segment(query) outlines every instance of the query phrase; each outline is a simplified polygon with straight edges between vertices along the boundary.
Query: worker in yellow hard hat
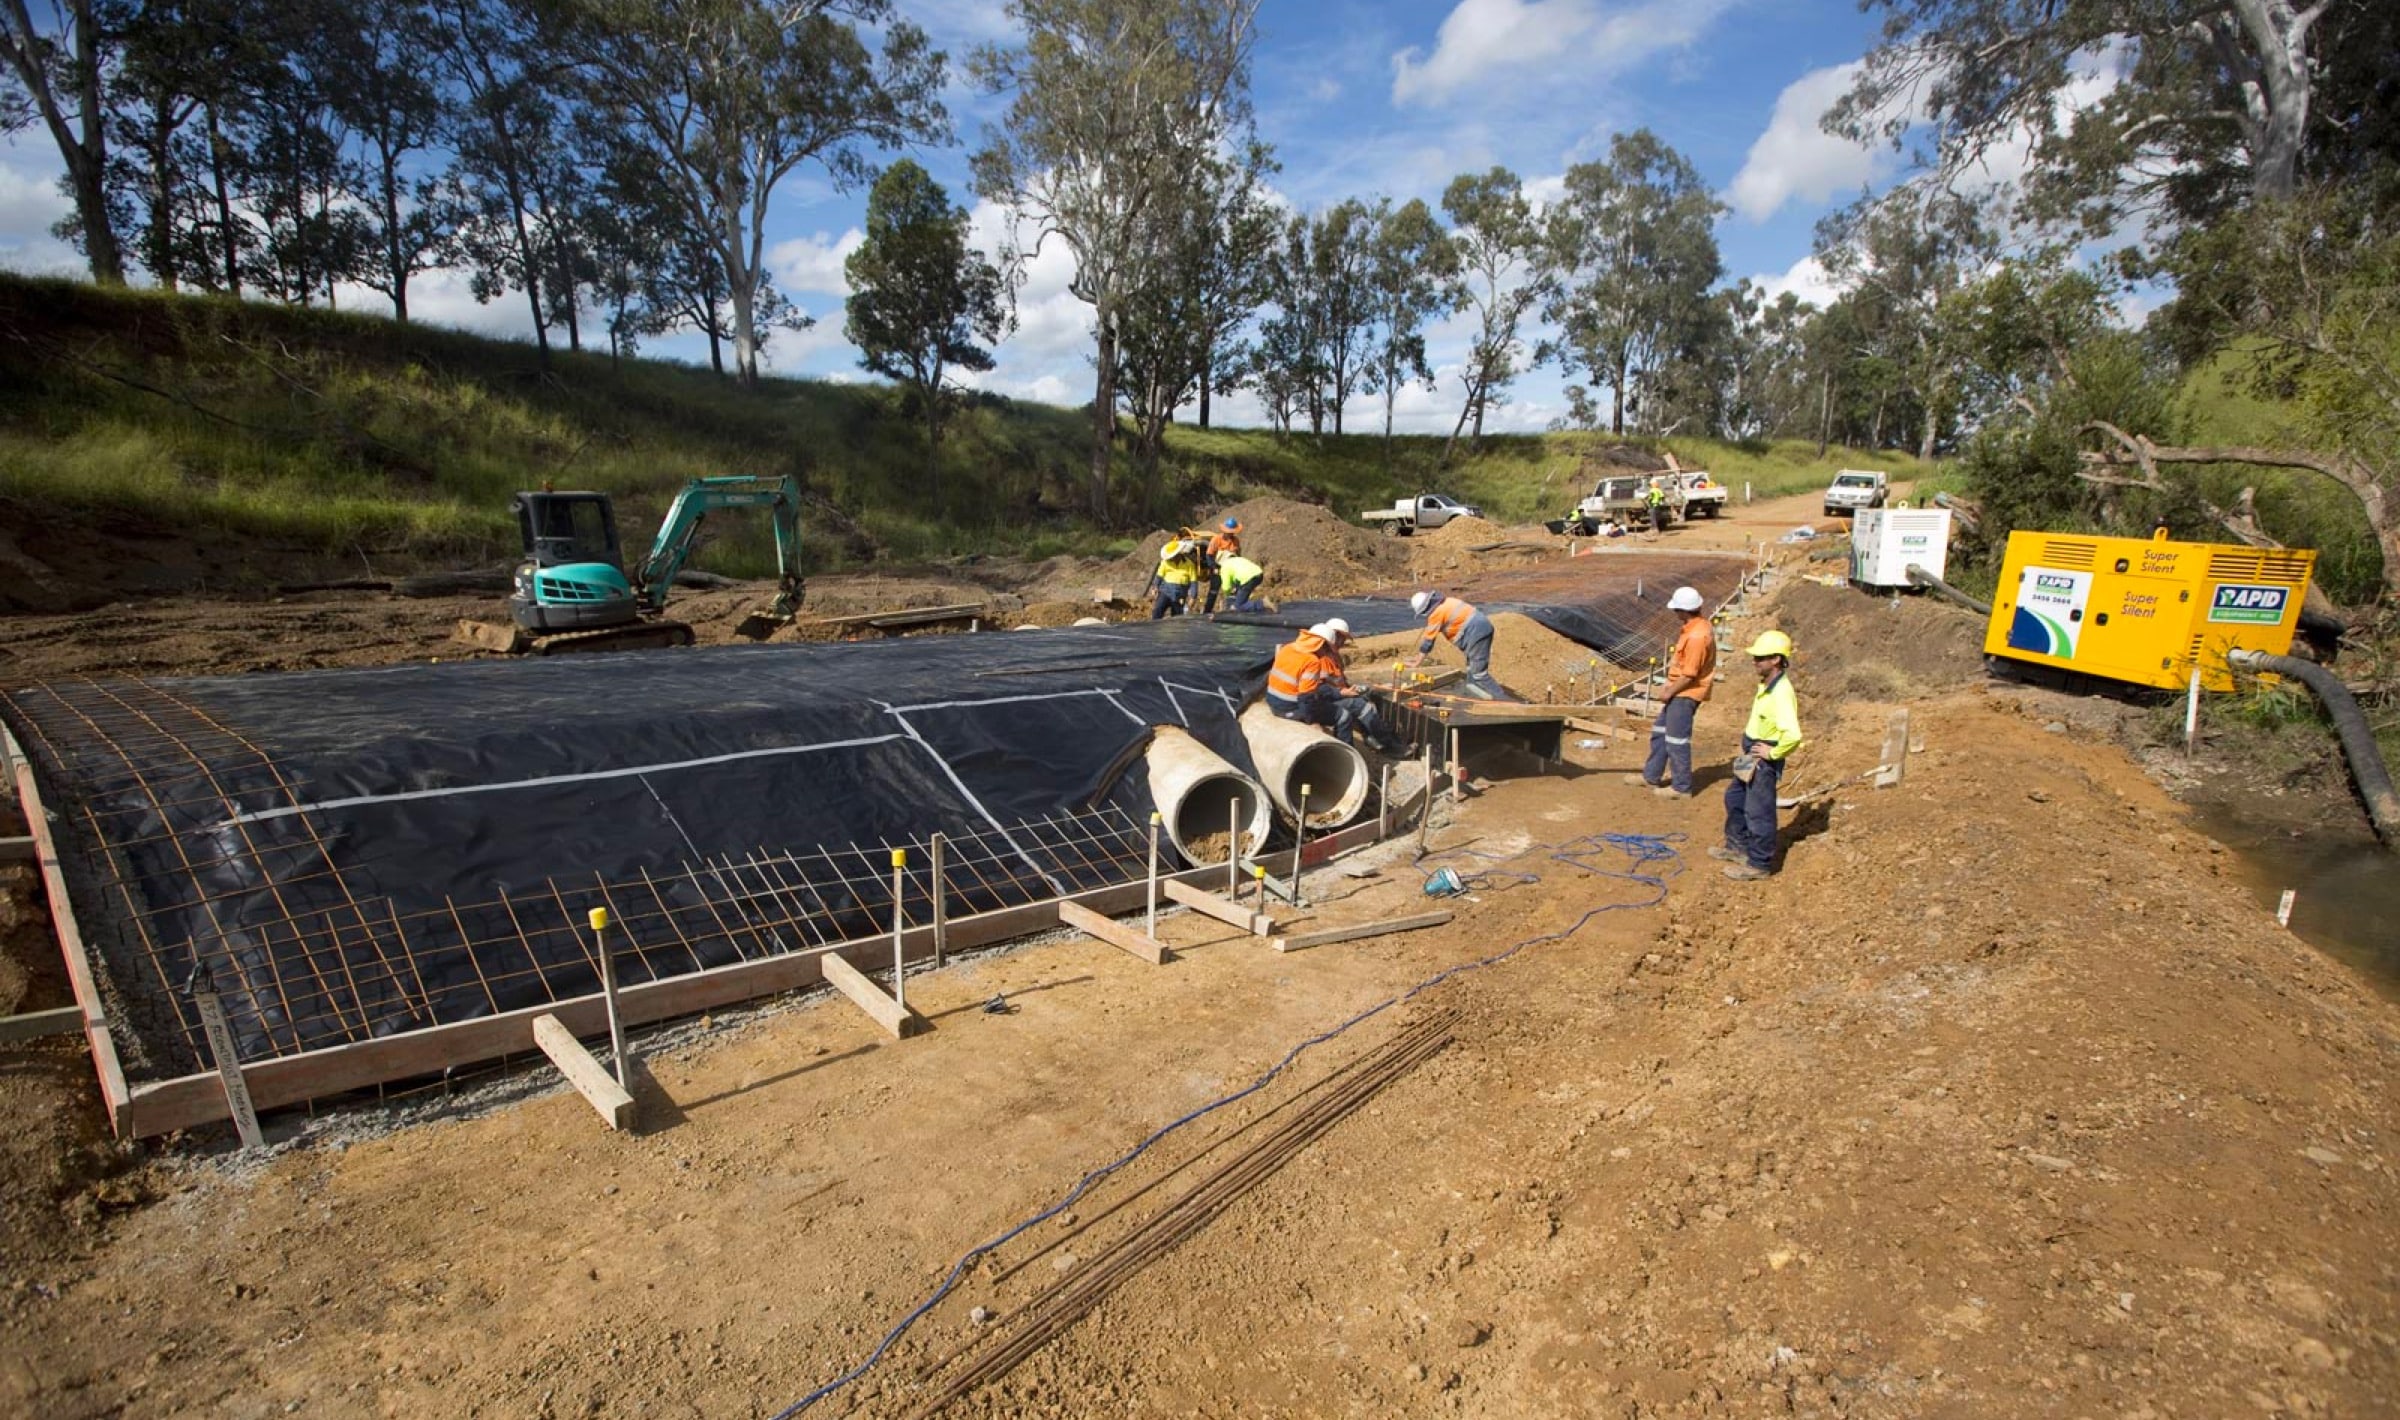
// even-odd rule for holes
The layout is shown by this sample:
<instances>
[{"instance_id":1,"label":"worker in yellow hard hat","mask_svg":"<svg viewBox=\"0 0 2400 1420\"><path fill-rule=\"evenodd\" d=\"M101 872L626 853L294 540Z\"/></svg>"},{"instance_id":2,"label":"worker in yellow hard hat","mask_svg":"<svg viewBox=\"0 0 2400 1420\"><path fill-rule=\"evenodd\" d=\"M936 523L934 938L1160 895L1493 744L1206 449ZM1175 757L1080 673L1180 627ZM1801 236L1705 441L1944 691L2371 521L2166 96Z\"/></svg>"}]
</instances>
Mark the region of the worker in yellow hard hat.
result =
<instances>
[{"instance_id":1,"label":"worker in yellow hard hat","mask_svg":"<svg viewBox=\"0 0 2400 1420\"><path fill-rule=\"evenodd\" d=\"M1201 577L1201 545L1193 540L1171 537L1162 547L1152 581L1155 592L1151 619L1160 619L1172 614L1179 615L1187 612L1189 600Z\"/></svg>"},{"instance_id":2,"label":"worker in yellow hard hat","mask_svg":"<svg viewBox=\"0 0 2400 1420\"><path fill-rule=\"evenodd\" d=\"M1738 881L1761 880L1774 874L1778 826L1777 792L1782 768L1803 741L1795 690L1789 675L1794 648L1789 636L1777 629L1763 632L1747 649L1760 679L1724 800L1727 811L1724 846L1710 848L1710 856L1726 860L1725 875Z\"/></svg>"}]
</instances>

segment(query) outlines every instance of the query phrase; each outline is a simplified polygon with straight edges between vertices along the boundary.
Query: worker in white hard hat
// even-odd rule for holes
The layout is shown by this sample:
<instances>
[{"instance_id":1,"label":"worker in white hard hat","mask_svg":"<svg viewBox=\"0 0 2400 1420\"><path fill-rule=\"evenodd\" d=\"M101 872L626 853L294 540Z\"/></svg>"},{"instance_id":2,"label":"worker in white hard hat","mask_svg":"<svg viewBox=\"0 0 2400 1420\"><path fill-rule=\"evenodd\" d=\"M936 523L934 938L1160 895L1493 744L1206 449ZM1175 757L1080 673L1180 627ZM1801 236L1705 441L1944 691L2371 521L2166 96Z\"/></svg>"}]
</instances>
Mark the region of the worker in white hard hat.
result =
<instances>
[{"instance_id":1,"label":"worker in white hard hat","mask_svg":"<svg viewBox=\"0 0 2400 1420\"><path fill-rule=\"evenodd\" d=\"M1663 704L1652 725L1649 753L1639 778L1659 796L1686 799L1693 796L1692 733L1697 710L1708 698L1716 667L1715 633L1698 590L1685 585L1672 592L1667 605L1681 617L1679 633L1669 656L1666 681L1661 690Z\"/></svg>"},{"instance_id":2,"label":"worker in white hard hat","mask_svg":"<svg viewBox=\"0 0 2400 1420\"><path fill-rule=\"evenodd\" d=\"M1430 590L1415 592L1410 601L1412 613L1426 619L1426 627L1412 665L1422 666L1429 657L1437 637L1447 638L1459 648L1465 658L1467 675L1466 686L1480 697L1501 701L1517 700L1490 673L1490 660L1495 630L1489 618L1477 608L1457 597Z\"/></svg>"},{"instance_id":3,"label":"worker in white hard hat","mask_svg":"<svg viewBox=\"0 0 2400 1420\"><path fill-rule=\"evenodd\" d=\"M1338 739L1348 741L1353 733L1386 755L1401 755L1407 747L1387 730L1375 702L1349 685L1339 649L1352 638L1346 620L1334 618L1311 627L1278 650L1268 676L1265 700L1271 712L1280 717L1321 726Z\"/></svg>"},{"instance_id":4,"label":"worker in white hard hat","mask_svg":"<svg viewBox=\"0 0 2400 1420\"><path fill-rule=\"evenodd\" d=\"M1726 860L1725 875L1738 881L1761 880L1774 874L1778 829L1778 788L1783 767L1803 741L1795 690L1788 674L1794 648L1789 636L1777 629L1763 632L1748 649L1760 681L1725 796L1726 818L1724 846L1709 849L1710 856Z\"/></svg>"},{"instance_id":5,"label":"worker in white hard hat","mask_svg":"<svg viewBox=\"0 0 2400 1420\"><path fill-rule=\"evenodd\" d=\"M1185 613L1190 598L1201 578L1200 544L1190 540L1171 537L1162 547L1152 582L1156 590L1151 615L1152 620Z\"/></svg>"}]
</instances>

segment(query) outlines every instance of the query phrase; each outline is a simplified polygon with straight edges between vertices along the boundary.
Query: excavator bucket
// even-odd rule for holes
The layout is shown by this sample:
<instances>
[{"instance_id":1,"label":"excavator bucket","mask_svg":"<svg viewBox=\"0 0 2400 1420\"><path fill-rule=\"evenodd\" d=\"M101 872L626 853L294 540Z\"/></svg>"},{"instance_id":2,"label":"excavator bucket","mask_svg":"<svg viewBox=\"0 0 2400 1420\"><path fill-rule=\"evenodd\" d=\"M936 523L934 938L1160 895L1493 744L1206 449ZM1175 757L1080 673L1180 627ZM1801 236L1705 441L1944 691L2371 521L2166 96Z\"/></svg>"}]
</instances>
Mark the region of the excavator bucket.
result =
<instances>
[{"instance_id":1,"label":"excavator bucket","mask_svg":"<svg viewBox=\"0 0 2400 1420\"><path fill-rule=\"evenodd\" d=\"M777 630L791 623L794 617L789 613L779 613L766 607L749 612L735 627L735 635L753 641L765 641Z\"/></svg>"}]
</instances>

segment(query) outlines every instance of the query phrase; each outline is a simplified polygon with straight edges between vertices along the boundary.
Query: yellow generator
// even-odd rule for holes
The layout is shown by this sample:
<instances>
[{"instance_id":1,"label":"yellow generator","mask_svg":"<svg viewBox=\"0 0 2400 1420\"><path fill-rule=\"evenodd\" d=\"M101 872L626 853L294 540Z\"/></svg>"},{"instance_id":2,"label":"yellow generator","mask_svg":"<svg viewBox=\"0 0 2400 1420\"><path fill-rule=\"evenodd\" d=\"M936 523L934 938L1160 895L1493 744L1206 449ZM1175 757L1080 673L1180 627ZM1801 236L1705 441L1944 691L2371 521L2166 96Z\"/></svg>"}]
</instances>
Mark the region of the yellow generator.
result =
<instances>
[{"instance_id":1,"label":"yellow generator","mask_svg":"<svg viewBox=\"0 0 2400 1420\"><path fill-rule=\"evenodd\" d=\"M2235 545L2168 541L2162 532L2152 540L2011 532L1983 650L1989 655L2164 689L2185 690L2196 668L2203 688L2221 691L2233 688L2224 656L2235 647L2283 655L2289 650L2316 555L2310 550L2258 550Z\"/></svg>"}]
</instances>

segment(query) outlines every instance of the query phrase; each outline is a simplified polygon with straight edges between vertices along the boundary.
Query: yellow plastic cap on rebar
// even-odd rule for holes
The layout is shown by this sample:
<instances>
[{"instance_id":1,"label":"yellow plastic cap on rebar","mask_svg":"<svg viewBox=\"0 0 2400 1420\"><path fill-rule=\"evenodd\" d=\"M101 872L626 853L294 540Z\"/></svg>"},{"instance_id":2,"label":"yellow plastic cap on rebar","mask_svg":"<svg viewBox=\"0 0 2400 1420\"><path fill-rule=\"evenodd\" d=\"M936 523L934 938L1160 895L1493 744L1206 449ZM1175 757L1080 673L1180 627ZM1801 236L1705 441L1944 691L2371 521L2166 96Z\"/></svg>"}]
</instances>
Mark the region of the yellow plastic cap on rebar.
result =
<instances>
[{"instance_id":1,"label":"yellow plastic cap on rebar","mask_svg":"<svg viewBox=\"0 0 2400 1420\"><path fill-rule=\"evenodd\" d=\"M904 867L906 862L906 849L896 848L891 851L891 866L898 868Z\"/></svg>"},{"instance_id":2,"label":"yellow plastic cap on rebar","mask_svg":"<svg viewBox=\"0 0 2400 1420\"><path fill-rule=\"evenodd\" d=\"M1154 809L1149 816L1149 822L1154 828L1163 822L1163 816L1161 812Z\"/></svg>"},{"instance_id":3,"label":"yellow plastic cap on rebar","mask_svg":"<svg viewBox=\"0 0 2400 1420\"><path fill-rule=\"evenodd\" d=\"M597 932L604 930L610 925L610 915L607 907L593 907L588 914L588 919L591 929Z\"/></svg>"}]
</instances>

